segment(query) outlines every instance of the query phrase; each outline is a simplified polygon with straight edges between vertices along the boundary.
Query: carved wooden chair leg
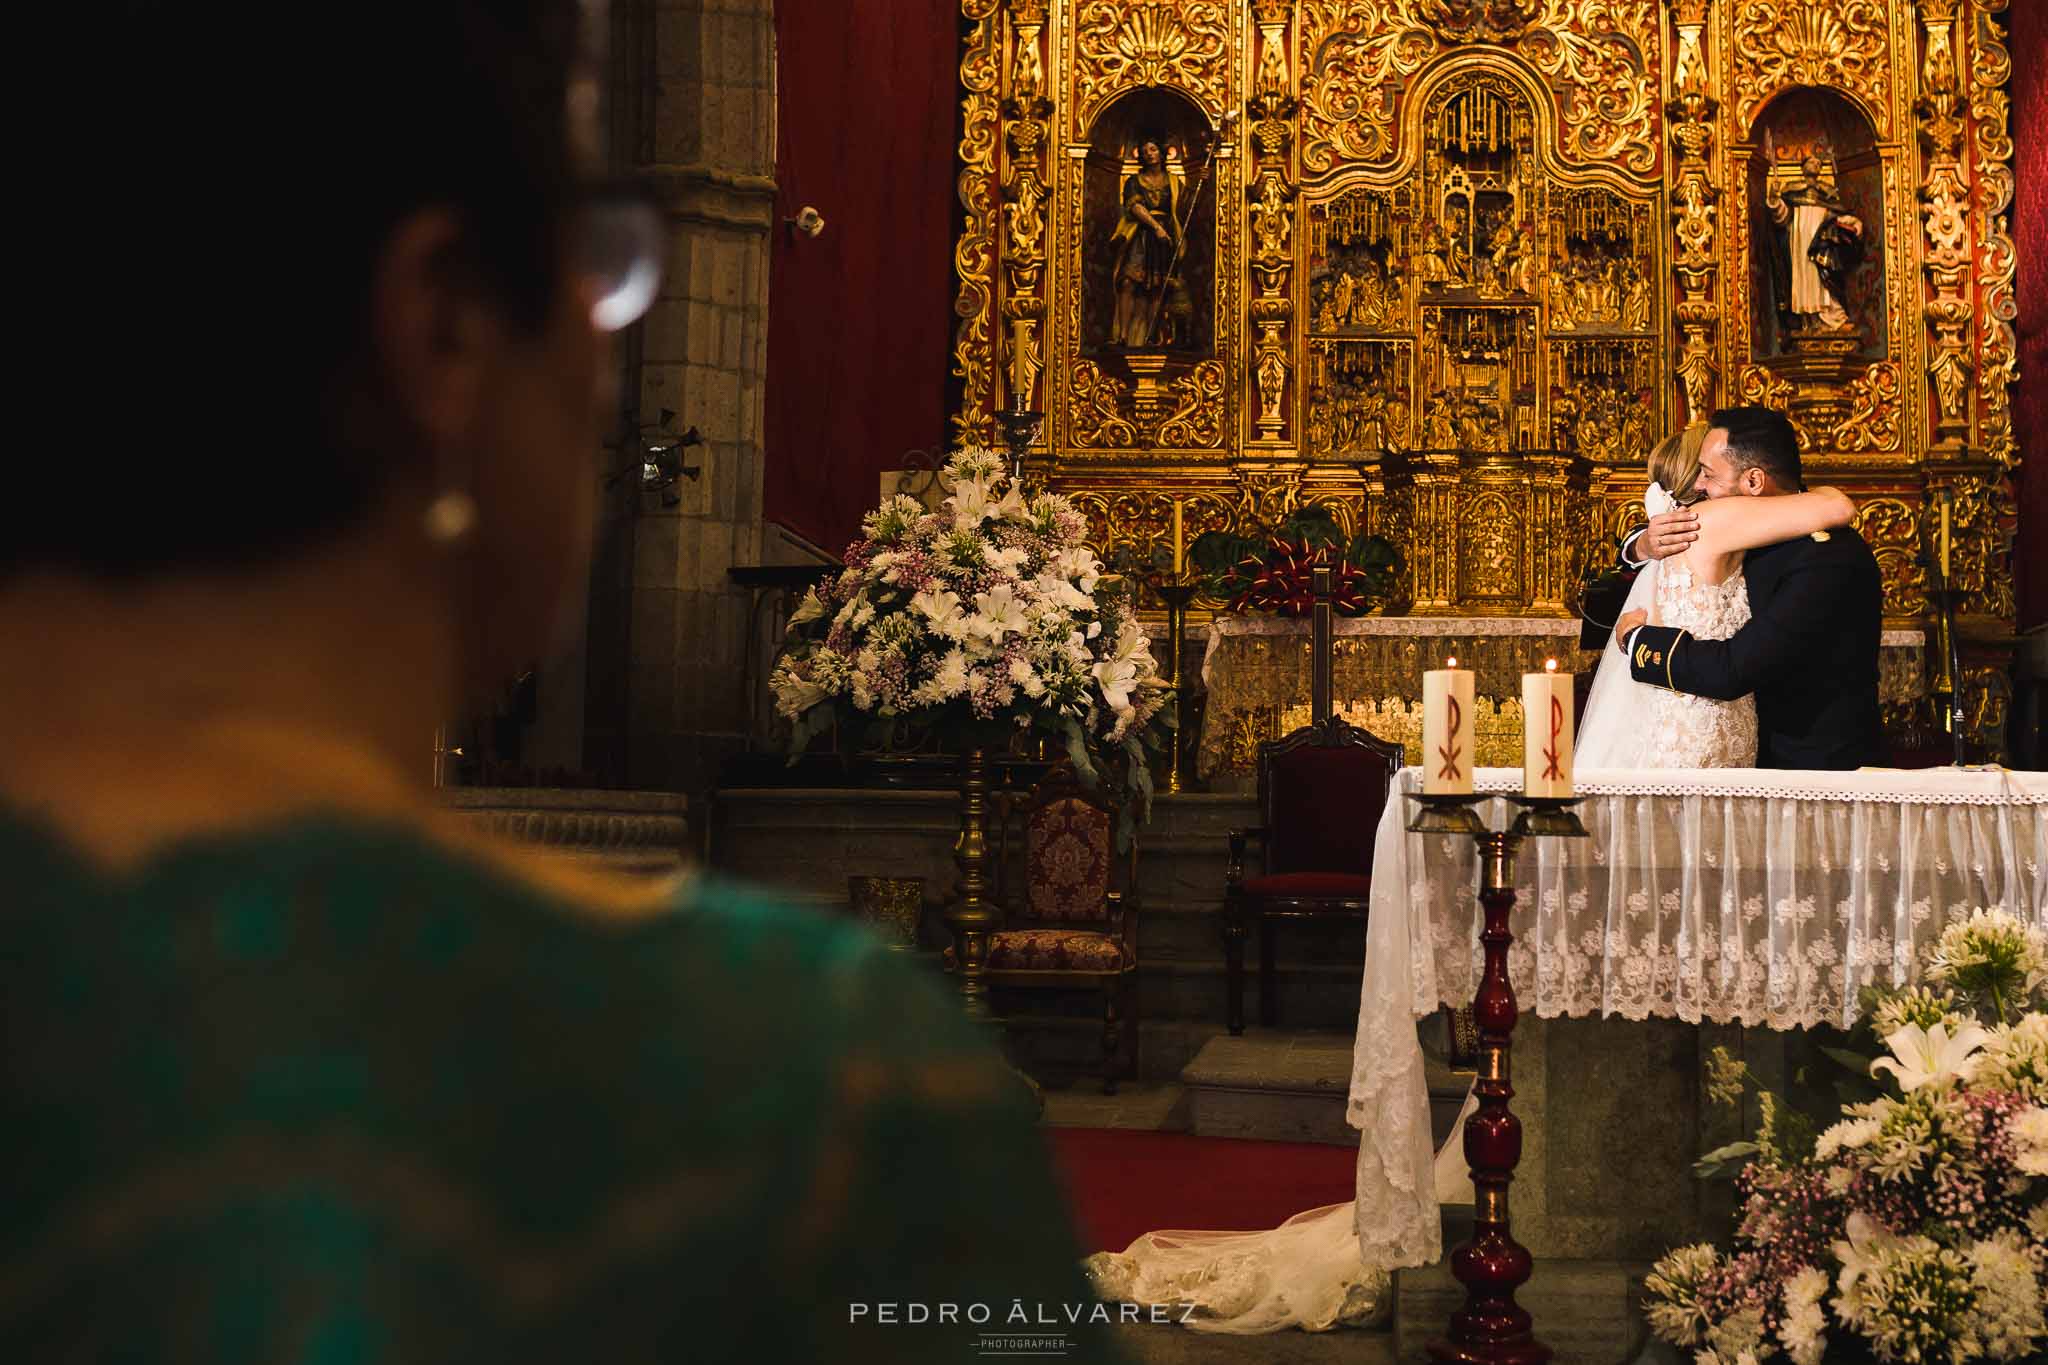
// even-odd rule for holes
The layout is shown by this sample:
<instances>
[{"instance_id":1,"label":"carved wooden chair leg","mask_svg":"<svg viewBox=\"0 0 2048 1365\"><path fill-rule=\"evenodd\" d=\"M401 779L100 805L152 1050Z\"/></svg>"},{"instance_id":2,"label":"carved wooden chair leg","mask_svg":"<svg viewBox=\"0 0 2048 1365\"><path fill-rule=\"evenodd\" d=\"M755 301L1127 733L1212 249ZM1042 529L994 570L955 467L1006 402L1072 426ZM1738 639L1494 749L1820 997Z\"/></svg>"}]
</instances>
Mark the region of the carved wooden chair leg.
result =
<instances>
[{"instance_id":1,"label":"carved wooden chair leg","mask_svg":"<svg viewBox=\"0 0 2048 1365\"><path fill-rule=\"evenodd\" d=\"M1243 1034L1245 1025L1243 994L1243 961L1245 930L1241 905L1234 901L1226 901L1222 929L1226 961L1227 1030L1234 1036Z\"/></svg>"},{"instance_id":2,"label":"carved wooden chair leg","mask_svg":"<svg viewBox=\"0 0 2048 1365\"><path fill-rule=\"evenodd\" d=\"M1259 976L1259 1011L1262 1025L1269 1028L1278 1025L1277 997L1276 926L1274 920L1266 916L1261 916L1259 922L1260 953Z\"/></svg>"},{"instance_id":3,"label":"carved wooden chair leg","mask_svg":"<svg viewBox=\"0 0 2048 1365\"><path fill-rule=\"evenodd\" d=\"M1116 1095L1122 1021L1119 1010L1120 978L1112 977L1105 983L1104 998L1104 1020L1102 1037L1104 1062L1103 1079L1103 1094Z\"/></svg>"}]
</instances>

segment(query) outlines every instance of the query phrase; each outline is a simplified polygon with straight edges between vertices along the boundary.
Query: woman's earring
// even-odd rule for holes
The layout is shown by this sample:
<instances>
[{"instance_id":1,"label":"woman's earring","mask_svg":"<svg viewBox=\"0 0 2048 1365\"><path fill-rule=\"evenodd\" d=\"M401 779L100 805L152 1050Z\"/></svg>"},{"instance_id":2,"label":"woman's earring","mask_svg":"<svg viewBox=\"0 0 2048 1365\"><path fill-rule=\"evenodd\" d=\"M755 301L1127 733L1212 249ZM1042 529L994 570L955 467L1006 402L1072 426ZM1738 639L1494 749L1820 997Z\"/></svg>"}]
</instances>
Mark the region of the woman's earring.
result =
<instances>
[{"instance_id":1,"label":"woman's earring","mask_svg":"<svg viewBox=\"0 0 2048 1365\"><path fill-rule=\"evenodd\" d=\"M443 546L453 545L467 537L473 529L477 519L478 509L476 502L468 493L451 489L436 497L427 507L424 520L426 534L430 541Z\"/></svg>"}]
</instances>

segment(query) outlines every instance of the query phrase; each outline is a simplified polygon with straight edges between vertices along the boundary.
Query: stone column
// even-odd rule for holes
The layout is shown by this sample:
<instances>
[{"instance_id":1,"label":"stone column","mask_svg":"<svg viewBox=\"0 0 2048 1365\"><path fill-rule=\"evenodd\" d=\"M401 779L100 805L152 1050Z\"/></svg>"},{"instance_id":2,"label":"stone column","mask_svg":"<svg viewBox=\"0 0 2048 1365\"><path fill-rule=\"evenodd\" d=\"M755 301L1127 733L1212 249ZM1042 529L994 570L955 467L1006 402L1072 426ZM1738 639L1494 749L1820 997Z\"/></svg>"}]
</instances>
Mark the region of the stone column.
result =
<instances>
[{"instance_id":1,"label":"stone column","mask_svg":"<svg viewBox=\"0 0 2048 1365\"><path fill-rule=\"evenodd\" d=\"M663 289L623 370L628 425L653 425L671 411L674 431L697 428L703 443L685 451L685 463L701 471L661 496L618 491L594 590L589 754L603 778L637 787L691 790L710 784L720 758L740 746L746 704L740 690L748 598L726 578L732 565L759 563L762 537L762 403L767 327L769 233L774 221L773 29L770 0L637 0L621 6L620 36L640 53L620 56L645 76L637 108L622 107L630 80L615 92L618 119L640 121L642 134L621 161L656 187L669 215L671 249ZM599 598L612 601L607 657L599 657Z\"/></svg>"}]
</instances>

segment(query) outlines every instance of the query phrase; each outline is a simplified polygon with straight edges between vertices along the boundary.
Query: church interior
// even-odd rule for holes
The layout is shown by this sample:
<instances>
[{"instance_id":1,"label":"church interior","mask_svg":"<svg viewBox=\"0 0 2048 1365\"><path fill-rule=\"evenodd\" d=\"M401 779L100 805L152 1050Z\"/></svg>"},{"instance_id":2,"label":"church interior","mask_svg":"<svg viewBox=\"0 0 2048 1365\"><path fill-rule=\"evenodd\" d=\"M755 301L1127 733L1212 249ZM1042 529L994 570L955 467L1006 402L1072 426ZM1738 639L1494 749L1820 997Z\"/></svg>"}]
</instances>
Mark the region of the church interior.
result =
<instances>
[{"instance_id":1,"label":"church interior","mask_svg":"<svg viewBox=\"0 0 2048 1365\"><path fill-rule=\"evenodd\" d=\"M828 1243L872 1218L891 1237L842 1278L776 1266L682 1296L765 1305L730 1336L672 1310L660 1270L606 1270L728 1217L706 1157L561 1252L514 1196L491 1225L520 1247L474 1251L447 1292L549 1359L581 1294L663 1300L588 1338L632 1359L1585 1362L1585 1365L2048 1359L2048 7L2033 0L612 0L582 9L595 38L594 153L657 213L659 285L601 340L599 428L562 453L587 546L565 611L494 672L438 695L407 775L429 819L627 900L682 883L774 906L778 934L692 963L733 1010L681 1041L653 1025L665 943L550 948L579 971L596 1044L691 1054L681 1128L738 1136L782 1091L763 1077L888 1096L898 1072L945 1120L946 1048L974 1057L1014 1124L974 1162L914 1107L842 1150L790 1220ZM118 1204L66 1231L13 1219L0 1334L49 1350L72 1334L65 1294L157 1262L92 1259L145 1216ZM343 1187L418 1190L433 1247L484 1247L482 1198L444 1165L400 1179L348 1145L329 1151ZM451 1102L329 1042L262 1072L294 1096L362 1086L396 1111ZM550 1133L616 1101L594 1072L504 1103ZM1957 1276L1949 1318L1869 1287L1919 1257ZM427 508L430 537L490 536L494 503L446 494ZM319 1359L448 1359L390 1324ZM1743 503L1853 508L1791 531L1734 530ZM1693 583L1665 517L1716 546L1736 578ZM50 1120L54 1081L26 1062L10 1086L22 1114ZM229 1359L183 1324L134 1359ZM1013 1262L942 1274L962 1244L1013 1241ZM877 964L842 1017L830 955ZM156 1194L214 1180L199 1160L141 1176ZM393 873L393 902L431 915L427 873ZM0 855L46 889L42 862L0 822ZM1879 1158L1913 1104L1925 1149ZM268 1310L326 1320L286 1281ZM36 808L38 777L0 785L0 802ZM1683 754L1702 724L1736 747Z\"/></svg>"}]
</instances>

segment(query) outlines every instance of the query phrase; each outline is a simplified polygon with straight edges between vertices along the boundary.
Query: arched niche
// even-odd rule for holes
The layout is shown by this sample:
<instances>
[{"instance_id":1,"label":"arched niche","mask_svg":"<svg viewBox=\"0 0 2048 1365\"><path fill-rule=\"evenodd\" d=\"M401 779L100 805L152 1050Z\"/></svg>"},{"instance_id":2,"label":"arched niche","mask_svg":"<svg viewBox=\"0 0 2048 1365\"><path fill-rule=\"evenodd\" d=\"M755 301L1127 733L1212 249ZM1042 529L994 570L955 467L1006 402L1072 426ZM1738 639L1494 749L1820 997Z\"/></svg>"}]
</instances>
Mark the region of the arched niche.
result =
<instances>
[{"instance_id":1,"label":"arched niche","mask_svg":"<svg viewBox=\"0 0 2048 1365\"><path fill-rule=\"evenodd\" d=\"M1774 96L1754 120L1749 139L1748 201L1752 217L1752 348L1759 360L1785 356L1820 345L1846 360L1873 361L1887 355L1883 166L1873 127L1861 109L1841 93L1821 87L1794 86ZM1845 217L1859 226L1860 260L1841 273L1841 320L1810 311L1811 276L1803 298L1794 274L1795 218L1801 202L1826 210L1813 215L1842 247L1839 230L1826 227ZM1825 234L1819 242L1824 253L1830 249Z\"/></svg>"},{"instance_id":2,"label":"arched niche","mask_svg":"<svg viewBox=\"0 0 2048 1365\"><path fill-rule=\"evenodd\" d=\"M1160 352L1181 357L1210 356L1215 351L1215 201L1213 146L1209 121L1197 104L1177 90L1151 86L1123 94L1103 110L1090 131L1083 177L1081 354L1106 358L1138 352ZM1135 183L1147 191L1141 161L1146 140L1159 141L1174 209L1170 232L1182 235L1174 282L1162 291L1132 278L1155 276L1159 262L1136 259L1150 230L1125 207ZM1159 247L1166 260L1172 259L1174 242Z\"/></svg>"}]
</instances>

